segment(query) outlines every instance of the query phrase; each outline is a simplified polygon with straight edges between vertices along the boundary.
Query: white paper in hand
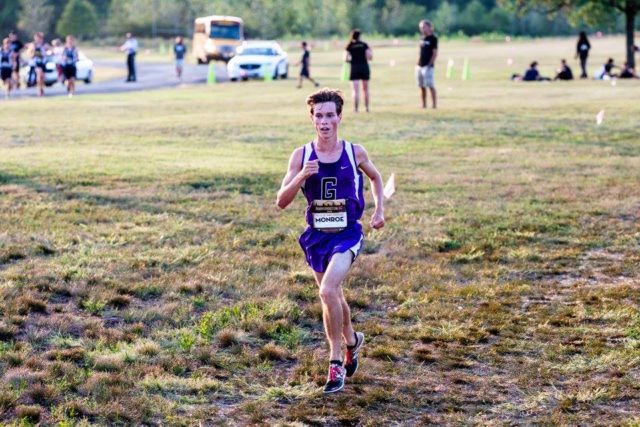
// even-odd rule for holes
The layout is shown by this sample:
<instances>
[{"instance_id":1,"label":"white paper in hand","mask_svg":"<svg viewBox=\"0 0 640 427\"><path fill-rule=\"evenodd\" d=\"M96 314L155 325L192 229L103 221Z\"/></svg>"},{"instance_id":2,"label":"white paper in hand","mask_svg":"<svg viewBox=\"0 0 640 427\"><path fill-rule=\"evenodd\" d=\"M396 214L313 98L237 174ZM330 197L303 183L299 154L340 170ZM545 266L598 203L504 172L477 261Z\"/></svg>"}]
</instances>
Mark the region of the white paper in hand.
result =
<instances>
[{"instance_id":1,"label":"white paper in hand","mask_svg":"<svg viewBox=\"0 0 640 427\"><path fill-rule=\"evenodd\" d=\"M395 193L395 175L396 174L392 173L389 178L387 183L384 188L383 193L385 198L388 199Z\"/></svg>"},{"instance_id":2,"label":"white paper in hand","mask_svg":"<svg viewBox=\"0 0 640 427\"><path fill-rule=\"evenodd\" d=\"M600 126L603 121L605 113L605 110L603 109L601 110L600 110L596 116L596 124Z\"/></svg>"}]
</instances>

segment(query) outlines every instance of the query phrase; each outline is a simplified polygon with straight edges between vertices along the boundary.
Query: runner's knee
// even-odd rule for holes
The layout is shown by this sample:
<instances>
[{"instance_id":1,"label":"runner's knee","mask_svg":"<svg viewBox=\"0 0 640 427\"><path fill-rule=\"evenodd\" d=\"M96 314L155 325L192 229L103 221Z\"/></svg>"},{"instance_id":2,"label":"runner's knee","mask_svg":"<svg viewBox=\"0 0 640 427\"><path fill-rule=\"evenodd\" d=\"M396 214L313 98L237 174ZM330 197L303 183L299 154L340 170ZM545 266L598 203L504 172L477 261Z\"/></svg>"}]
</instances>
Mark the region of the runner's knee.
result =
<instances>
[{"instance_id":1,"label":"runner's knee","mask_svg":"<svg viewBox=\"0 0 640 427\"><path fill-rule=\"evenodd\" d=\"M320 288L319 293L321 298L324 303L332 301L339 300L340 293L339 292L335 287L330 286L326 286L323 284Z\"/></svg>"}]
</instances>

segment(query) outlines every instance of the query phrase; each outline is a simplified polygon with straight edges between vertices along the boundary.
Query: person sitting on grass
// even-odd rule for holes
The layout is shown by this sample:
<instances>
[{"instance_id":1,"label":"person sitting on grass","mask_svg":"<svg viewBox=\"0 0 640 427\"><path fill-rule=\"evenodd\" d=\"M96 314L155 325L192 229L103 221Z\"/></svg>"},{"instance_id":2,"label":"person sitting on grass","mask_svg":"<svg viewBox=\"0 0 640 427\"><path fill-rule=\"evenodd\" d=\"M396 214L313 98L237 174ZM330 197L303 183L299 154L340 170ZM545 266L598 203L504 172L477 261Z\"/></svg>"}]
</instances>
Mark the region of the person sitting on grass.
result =
<instances>
[{"instance_id":1,"label":"person sitting on grass","mask_svg":"<svg viewBox=\"0 0 640 427\"><path fill-rule=\"evenodd\" d=\"M566 59L562 59L561 62L561 67L554 78L554 80L573 80L573 76L571 68L567 65Z\"/></svg>"},{"instance_id":2,"label":"person sitting on grass","mask_svg":"<svg viewBox=\"0 0 640 427\"><path fill-rule=\"evenodd\" d=\"M525 71L524 75L516 74L512 74L511 80L516 81L548 81L551 79L547 77L542 77L537 69L537 65L539 64L535 61L531 63L529 68Z\"/></svg>"},{"instance_id":3,"label":"person sitting on grass","mask_svg":"<svg viewBox=\"0 0 640 427\"><path fill-rule=\"evenodd\" d=\"M634 68L629 66L628 62L625 62L623 66L619 75L619 78L624 79L636 79L640 78L636 72L635 72Z\"/></svg>"},{"instance_id":4,"label":"person sitting on grass","mask_svg":"<svg viewBox=\"0 0 640 427\"><path fill-rule=\"evenodd\" d=\"M596 73L595 78L598 80L607 80L618 77L618 75L613 73L613 69L619 68L614 62L614 58L609 58L600 70Z\"/></svg>"}]
</instances>

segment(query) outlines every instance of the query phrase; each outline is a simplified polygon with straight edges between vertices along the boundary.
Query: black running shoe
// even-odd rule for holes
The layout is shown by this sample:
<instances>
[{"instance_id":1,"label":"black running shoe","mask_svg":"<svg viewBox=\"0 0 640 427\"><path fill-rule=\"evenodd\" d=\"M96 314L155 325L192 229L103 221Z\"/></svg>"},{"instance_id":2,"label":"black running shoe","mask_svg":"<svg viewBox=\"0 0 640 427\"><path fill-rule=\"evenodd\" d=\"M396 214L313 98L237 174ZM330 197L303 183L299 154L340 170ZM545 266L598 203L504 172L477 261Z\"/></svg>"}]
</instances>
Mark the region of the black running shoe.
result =
<instances>
[{"instance_id":1,"label":"black running shoe","mask_svg":"<svg viewBox=\"0 0 640 427\"><path fill-rule=\"evenodd\" d=\"M327 381L323 390L325 394L332 393L339 391L344 387L345 377L345 368L340 365L331 362L329 368Z\"/></svg>"},{"instance_id":2,"label":"black running shoe","mask_svg":"<svg viewBox=\"0 0 640 427\"><path fill-rule=\"evenodd\" d=\"M358 366L358 352L362 347L364 343L364 334L361 332L355 332L356 340L356 344L353 346L347 346L347 349L344 367L346 371L346 376L349 377L353 376L357 372Z\"/></svg>"}]
</instances>

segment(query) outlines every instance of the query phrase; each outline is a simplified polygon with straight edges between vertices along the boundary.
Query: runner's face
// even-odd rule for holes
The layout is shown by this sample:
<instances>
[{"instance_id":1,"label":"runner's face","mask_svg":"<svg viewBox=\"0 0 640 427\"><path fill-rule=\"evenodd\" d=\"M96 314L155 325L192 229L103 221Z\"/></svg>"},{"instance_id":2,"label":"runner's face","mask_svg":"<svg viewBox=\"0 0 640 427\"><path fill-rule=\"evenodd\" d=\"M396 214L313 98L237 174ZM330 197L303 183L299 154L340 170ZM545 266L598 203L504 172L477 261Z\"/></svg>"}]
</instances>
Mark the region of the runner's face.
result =
<instances>
[{"instance_id":1,"label":"runner's face","mask_svg":"<svg viewBox=\"0 0 640 427\"><path fill-rule=\"evenodd\" d=\"M339 124L341 120L341 115L338 115L336 109L336 104L333 102L327 102L314 105L314 111L311 118L318 136L323 139L328 139L336 137Z\"/></svg>"}]
</instances>

